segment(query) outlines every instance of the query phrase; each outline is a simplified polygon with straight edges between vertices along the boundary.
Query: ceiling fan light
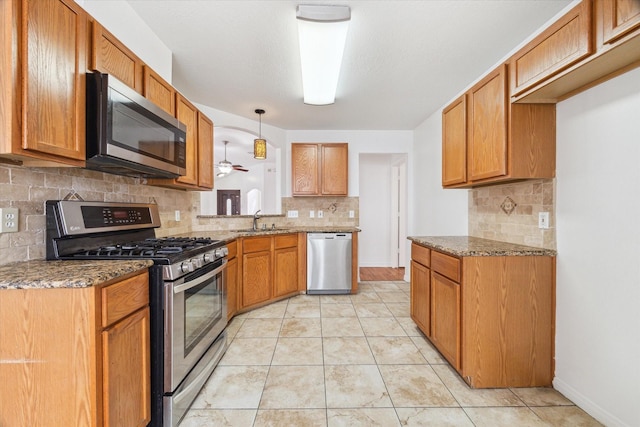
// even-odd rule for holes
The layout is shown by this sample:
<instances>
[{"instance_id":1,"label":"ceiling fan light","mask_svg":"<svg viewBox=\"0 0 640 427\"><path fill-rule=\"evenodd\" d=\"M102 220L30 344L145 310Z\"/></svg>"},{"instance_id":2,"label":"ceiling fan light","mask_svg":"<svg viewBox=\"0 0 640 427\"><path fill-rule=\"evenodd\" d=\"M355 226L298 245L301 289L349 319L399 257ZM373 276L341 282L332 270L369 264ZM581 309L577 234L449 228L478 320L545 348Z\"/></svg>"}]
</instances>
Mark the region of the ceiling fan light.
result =
<instances>
[{"instance_id":1,"label":"ceiling fan light","mask_svg":"<svg viewBox=\"0 0 640 427\"><path fill-rule=\"evenodd\" d=\"M223 161L218 164L219 171L224 174L227 174L231 172L233 168L232 164L230 162L226 161Z\"/></svg>"},{"instance_id":2,"label":"ceiling fan light","mask_svg":"<svg viewBox=\"0 0 640 427\"><path fill-rule=\"evenodd\" d=\"M254 158L259 160L263 160L266 159L267 153L266 155L267 147L266 141L265 139L257 138L259 139L254 139Z\"/></svg>"}]
</instances>

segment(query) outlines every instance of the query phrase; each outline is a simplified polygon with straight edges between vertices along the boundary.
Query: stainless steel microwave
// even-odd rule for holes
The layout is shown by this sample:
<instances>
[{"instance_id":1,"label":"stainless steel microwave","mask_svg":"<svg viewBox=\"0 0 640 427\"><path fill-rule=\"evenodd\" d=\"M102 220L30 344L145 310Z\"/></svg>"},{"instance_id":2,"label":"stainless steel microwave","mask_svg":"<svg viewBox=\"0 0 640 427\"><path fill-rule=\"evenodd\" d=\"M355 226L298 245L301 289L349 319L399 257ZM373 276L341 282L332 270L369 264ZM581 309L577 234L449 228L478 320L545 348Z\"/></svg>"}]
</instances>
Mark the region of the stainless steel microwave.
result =
<instances>
[{"instance_id":1,"label":"stainless steel microwave","mask_svg":"<svg viewBox=\"0 0 640 427\"><path fill-rule=\"evenodd\" d=\"M186 126L175 118L111 75L96 72L86 74L87 83L86 92L86 167L114 174L149 178L173 178L186 174Z\"/></svg>"}]
</instances>

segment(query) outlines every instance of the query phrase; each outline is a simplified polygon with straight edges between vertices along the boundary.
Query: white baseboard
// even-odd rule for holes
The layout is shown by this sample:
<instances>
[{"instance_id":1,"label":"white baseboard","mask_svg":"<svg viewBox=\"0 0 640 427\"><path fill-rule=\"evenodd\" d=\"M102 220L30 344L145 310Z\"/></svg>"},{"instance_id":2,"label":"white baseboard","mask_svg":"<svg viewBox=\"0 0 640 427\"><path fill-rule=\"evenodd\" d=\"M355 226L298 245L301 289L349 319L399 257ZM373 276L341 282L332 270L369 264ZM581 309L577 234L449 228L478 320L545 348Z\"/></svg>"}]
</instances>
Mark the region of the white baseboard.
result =
<instances>
[{"instance_id":1,"label":"white baseboard","mask_svg":"<svg viewBox=\"0 0 640 427\"><path fill-rule=\"evenodd\" d=\"M556 377L553 381L553 387L574 403L579 407L601 423L608 427L633 427L630 425L626 424L617 417L604 409L596 403L562 380Z\"/></svg>"}]
</instances>

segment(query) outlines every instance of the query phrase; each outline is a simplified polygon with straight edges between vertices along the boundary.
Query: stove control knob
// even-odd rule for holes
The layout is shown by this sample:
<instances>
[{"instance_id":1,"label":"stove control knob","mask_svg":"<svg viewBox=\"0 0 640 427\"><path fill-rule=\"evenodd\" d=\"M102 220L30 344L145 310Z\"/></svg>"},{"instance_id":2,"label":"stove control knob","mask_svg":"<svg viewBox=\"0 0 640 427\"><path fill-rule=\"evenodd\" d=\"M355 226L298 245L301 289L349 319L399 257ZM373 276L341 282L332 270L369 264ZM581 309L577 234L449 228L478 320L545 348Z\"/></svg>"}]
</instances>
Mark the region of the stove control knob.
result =
<instances>
[{"instance_id":1,"label":"stove control knob","mask_svg":"<svg viewBox=\"0 0 640 427\"><path fill-rule=\"evenodd\" d=\"M194 258L196 259L192 259L189 261L192 265L194 269L199 268L201 268L203 265L203 261L202 259Z\"/></svg>"},{"instance_id":2,"label":"stove control knob","mask_svg":"<svg viewBox=\"0 0 640 427\"><path fill-rule=\"evenodd\" d=\"M210 253L205 253L202 258L202 261L205 263L209 263L213 261L213 259Z\"/></svg>"},{"instance_id":3,"label":"stove control knob","mask_svg":"<svg viewBox=\"0 0 640 427\"><path fill-rule=\"evenodd\" d=\"M224 257L228 255L228 248L224 247L215 250L215 254L216 258L220 258Z\"/></svg>"},{"instance_id":4,"label":"stove control knob","mask_svg":"<svg viewBox=\"0 0 640 427\"><path fill-rule=\"evenodd\" d=\"M189 261L188 261L181 263L180 267L180 271L183 273L186 273L194 271L194 267L190 259Z\"/></svg>"}]
</instances>

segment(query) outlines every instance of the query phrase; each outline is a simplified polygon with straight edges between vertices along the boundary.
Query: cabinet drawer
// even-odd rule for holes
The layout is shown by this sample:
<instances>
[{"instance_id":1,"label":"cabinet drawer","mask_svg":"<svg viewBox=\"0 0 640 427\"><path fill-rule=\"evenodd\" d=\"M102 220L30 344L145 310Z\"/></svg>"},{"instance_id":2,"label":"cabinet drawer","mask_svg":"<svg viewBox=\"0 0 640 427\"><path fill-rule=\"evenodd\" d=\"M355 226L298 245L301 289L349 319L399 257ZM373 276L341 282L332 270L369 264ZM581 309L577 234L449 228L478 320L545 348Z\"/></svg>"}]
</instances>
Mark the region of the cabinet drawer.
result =
<instances>
[{"instance_id":1,"label":"cabinet drawer","mask_svg":"<svg viewBox=\"0 0 640 427\"><path fill-rule=\"evenodd\" d=\"M147 272L130 278L112 285L102 288L102 326L105 327L123 318L142 307L149 304L149 275Z\"/></svg>"},{"instance_id":2,"label":"cabinet drawer","mask_svg":"<svg viewBox=\"0 0 640 427\"><path fill-rule=\"evenodd\" d=\"M275 236L275 249L287 248L288 247L296 247L298 240L297 234L288 234L286 235L279 235Z\"/></svg>"},{"instance_id":3,"label":"cabinet drawer","mask_svg":"<svg viewBox=\"0 0 640 427\"><path fill-rule=\"evenodd\" d=\"M431 255L431 260L432 264L431 267L433 271L437 272L446 277L457 282L460 282L460 260L456 258L439 252L433 251Z\"/></svg>"},{"instance_id":4,"label":"cabinet drawer","mask_svg":"<svg viewBox=\"0 0 640 427\"><path fill-rule=\"evenodd\" d=\"M411 259L424 266L430 267L430 249L417 244L413 242L411 250Z\"/></svg>"},{"instance_id":5,"label":"cabinet drawer","mask_svg":"<svg viewBox=\"0 0 640 427\"><path fill-rule=\"evenodd\" d=\"M248 253L262 251L271 251L271 237L266 236L264 237L256 237L248 238L244 239L243 244L243 252Z\"/></svg>"},{"instance_id":6,"label":"cabinet drawer","mask_svg":"<svg viewBox=\"0 0 640 427\"><path fill-rule=\"evenodd\" d=\"M228 254L228 258L229 260L235 258L237 255L237 241L235 240L226 244L227 247L229 252Z\"/></svg>"}]
</instances>

